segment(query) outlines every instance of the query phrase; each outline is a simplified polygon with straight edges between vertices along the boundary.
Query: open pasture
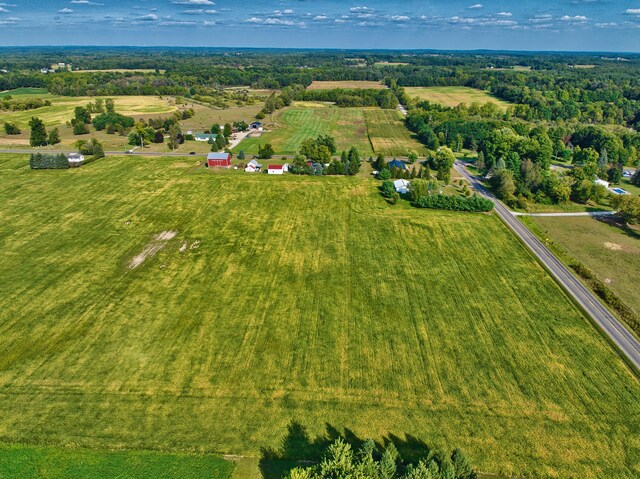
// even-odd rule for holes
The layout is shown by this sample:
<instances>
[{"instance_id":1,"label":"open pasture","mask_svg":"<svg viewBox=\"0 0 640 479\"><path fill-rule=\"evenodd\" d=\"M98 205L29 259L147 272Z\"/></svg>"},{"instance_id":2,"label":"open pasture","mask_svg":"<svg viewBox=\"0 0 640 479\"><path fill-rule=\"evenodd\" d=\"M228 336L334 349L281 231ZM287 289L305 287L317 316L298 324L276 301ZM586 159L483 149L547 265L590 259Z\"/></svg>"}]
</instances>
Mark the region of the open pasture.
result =
<instances>
[{"instance_id":1,"label":"open pasture","mask_svg":"<svg viewBox=\"0 0 640 479\"><path fill-rule=\"evenodd\" d=\"M343 89L386 89L385 85L379 82L371 81L315 81L306 88L309 90L320 90Z\"/></svg>"},{"instance_id":2,"label":"open pasture","mask_svg":"<svg viewBox=\"0 0 640 479\"><path fill-rule=\"evenodd\" d=\"M49 99L53 105L26 111L2 112L2 119L7 121L14 122L22 129L28 129L28 122L34 116L42 119L48 128L63 125L74 117L74 108L78 106L85 106L99 98L113 98L116 105L116 111L124 115L136 116L147 116L174 112L177 108L170 97L142 96L83 97L75 97L55 96L47 94L45 95L31 95Z\"/></svg>"},{"instance_id":3,"label":"open pasture","mask_svg":"<svg viewBox=\"0 0 640 479\"><path fill-rule=\"evenodd\" d=\"M259 455L260 447L277 446L292 419L307 425L313 437L331 428L373 438L414 436L434 447L463 447L481 471L520 476L602 478L635 477L640 471L640 384L612 349L494 215L452 213L391 207L377 194L373 179L252 175L232 171L206 171L174 158L108 157L76 170L29 171L26 155L2 155L0 163L0 347L0 438L6 443L65 444L101 449L121 448ZM146 251L145 261L132 270L131 259Z\"/></svg>"},{"instance_id":4,"label":"open pasture","mask_svg":"<svg viewBox=\"0 0 640 479\"><path fill-rule=\"evenodd\" d=\"M410 98L415 98L441 104L448 107L454 107L462 103L469 105L473 103L485 104L490 102L494 103L501 108L505 109L509 104L490 95L484 91L472 88L455 86L451 87L406 87L405 91Z\"/></svg>"}]
</instances>

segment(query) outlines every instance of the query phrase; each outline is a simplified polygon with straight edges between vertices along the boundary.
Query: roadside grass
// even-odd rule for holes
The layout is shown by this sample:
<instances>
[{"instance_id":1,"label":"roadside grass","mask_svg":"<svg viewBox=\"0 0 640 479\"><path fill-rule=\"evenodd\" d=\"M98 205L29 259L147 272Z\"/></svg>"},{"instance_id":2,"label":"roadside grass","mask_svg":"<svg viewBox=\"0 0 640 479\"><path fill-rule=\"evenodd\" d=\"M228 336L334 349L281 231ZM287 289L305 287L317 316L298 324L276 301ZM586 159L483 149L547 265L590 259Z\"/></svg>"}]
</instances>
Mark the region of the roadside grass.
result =
<instances>
[{"instance_id":1,"label":"roadside grass","mask_svg":"<svg viewBox=\"0 0 640 479\"><path fill-rule=\"evenodd\" d=\"M601 478L636 476L640 471L640 387L637 378L541 267L493 214L466 214L390 207L376 190L377 181L360 178L250 175L232 171L206 171L174 158L109 157L83 168L60 171L30 171L27 155L0 155L0 339L0 436L5 443L71 445L102 450L121 448L203 453L214 452L258 456L262 447L277 447L292 420L301 421L313 437L334 429L376 439L414 437L438 448L462 447L481 471L516 476ZM127 266L160 232L178 232L135 270Z\"/></svg>"},{"instance_id":2,"label":"roadside grass","mask_svg":"<svg viewBox=\"0 0 640 479\"><path fill-rule=\"evenodd\" d=\"M135 451L99 451L87 449L78 449L13 445L0 445L0 477L7 479L93 479L117 478L122 479L206 479L212 478L221 479L230 478L234 471L234 464L215 455L193 455Z\"/></svg>"},{"instance_id":3,"label":"roadside grass","mask_svg":"<svg viewBox=\"0 0 640 479\"><path fill-rule=\"evenodd\" d=\"M313 81L312 84L307 87L308 90L318 90L343 89L386 89L385 85L379 82L371 81Z\"/></svg>"},{"instance_id":4,"label":"roadside grass","mask_svg":"<svg viewBox=\"0 0 640 479\"><path fill-rule=\"evenodd\" d=\"M467 87L451 86L445 87L405 87L405 91L410 98L415 98L441 104L448 107L454 107L462 103L469 105L475 102L481 104L492 102L502 109L506 109L509 105L509 103L494 97L482 90Z\"/></svg>"},{"instance_id":5,"label":"roadside grass","mask_svg":"<svg viewBox=\"0 0 640 479\"><path fill-rule=\"evenodd\" d=\"M397 156L406 157L413 150L417 152L420 156L426 156L427 150L419 141L412 137L411 133L405 126L403 122L401 113L396 110L366 109L364 114L368 135L372 146L376 154L381 153L386 156Z\"/></svg>"},{"instance_id":6,"label":"roadside grass","mask_svg":"<svg viewBox=\"0 0 640 479\"><path fill-rule=\"evenodd\" d=\"M367 135L367 126L365 120L363 108L341 108L314 103L311 108L298 103L292 107L278 111L264 121L268 131L256 138L246 138L235 148L234 153L243 150L247 154L257 154L259 146L270 142L277 154L293 155L298 151L301 144L306 138L314 138L320 135L330 135L335 138L339 151L357 146L362 156L369 156L373 154Z\"/></svg>"},{"instance_id":7,"label":"roadside grass","mask_svg":"<svg viewBox=\"0 0 640 479\"><path fill-rule=\"evenodd\" d=\"M605 220L586 217L530 217L525 220L528 225L532 223L538 227L537 234L553 244L554 250L566 258L574 258L586 266L618 296L628 306L640 316L640 288L638 288L638 271L640 271L640 229L623 229L615 224L609 219Z\"/></svg>"}]
</instances>

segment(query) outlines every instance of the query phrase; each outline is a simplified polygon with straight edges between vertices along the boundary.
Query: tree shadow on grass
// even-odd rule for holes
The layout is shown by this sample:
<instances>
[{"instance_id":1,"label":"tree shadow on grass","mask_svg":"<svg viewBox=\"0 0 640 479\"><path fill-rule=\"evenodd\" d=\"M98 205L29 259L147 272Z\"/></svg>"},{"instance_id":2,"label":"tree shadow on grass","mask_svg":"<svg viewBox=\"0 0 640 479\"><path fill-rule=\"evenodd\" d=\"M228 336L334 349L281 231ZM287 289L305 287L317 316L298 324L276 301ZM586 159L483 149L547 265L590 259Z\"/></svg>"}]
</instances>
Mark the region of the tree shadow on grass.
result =
<instances>
[{"instance_id":1,"label":"tree shadow on grass","mask_svg":"<svg viewBox=\"0 0 640 479\"><path fill-rule=\"evenodd\" d=\"M298 421L292 421L288 426L280 447L276 448L268 447L262 448L259 466L263 479L281 479L295 467L305 467L320 462L327 451L328 446L340 438L352 446L353 451L358 451L367 438L358 437L352 430L345 428L342 432L328 422L325 426L325 433L315 438L311 437L306 427ZM393 443L403 460L408 463L415 463L428 455L431 449L426 443L417 437L406 434L404 438L392 434L383 437L381 442L375 442L377 451L382 451L388 444Z\"/></svg>"},{"instance_id":2,"label":"tree shadow on grass","mask_svg":"<svg viewBox=\"0 0 640 479\"><path fill-rule=\"evenodd\" d=\"M606 224L609 226L614 227L618 229L627 236L631 238L640 240L640 228L633 228L628 225L622 220L616 216L595 216L594 218L598 221Z\"/></svg>"}]
</instances>

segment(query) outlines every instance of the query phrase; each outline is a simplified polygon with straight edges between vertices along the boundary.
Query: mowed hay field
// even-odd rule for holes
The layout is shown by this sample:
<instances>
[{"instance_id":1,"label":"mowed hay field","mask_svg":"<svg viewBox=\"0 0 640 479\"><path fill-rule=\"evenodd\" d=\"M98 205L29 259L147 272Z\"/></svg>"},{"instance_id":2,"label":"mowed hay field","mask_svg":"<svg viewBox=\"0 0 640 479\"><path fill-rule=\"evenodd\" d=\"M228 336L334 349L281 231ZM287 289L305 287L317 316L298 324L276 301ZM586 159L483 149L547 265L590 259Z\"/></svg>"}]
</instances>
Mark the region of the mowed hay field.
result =
<instances>
[{"instance_id":1,"label":"mowed hay field","mask_svg":"<svg viewBox=\"0 0 640 479\"><path fill-rule=\"evenodd\" d=\"M427 155L427 150L417 139L413 138L411 132L407 129L402 120L402 114L396 110L366 109L364 113L369 139L376 154L380 153L386 156L407 156L412 150L417 152L420 155Z\"/></svg>"},{"instance_id":2,"label":"mowed hay field","mask_svg":"<svg viewBox=\"0 0 640 479\"><path fill-rule=\"evenodd\" d=\"M313 81L307 88L307 90L320 90L343 89L384 89L387 87L380 82L370 81Z\"/></svg>"},{"instance_id":3,"label":"mowed hay field","mask_svg":"<svg viewBox=\"0 0 640 479\"><path fill-rule=\"evenodd\" d=\"M259 137L246 138L235 148L234 153L242 150L247 154L257 154L259 145L271 143L276 153L291 155L297 152L302 142L308 138L315 138L319 135L332 135L335 139L339 150L347 149L353 146L357 146L361 154L369 156L373 153L367 135L367 126L365 121L363 108L340 108L325 105L321 103L303 102L296 102L294 106L277 112L267 120L263 120L268 130Z\"/></svg>"},{"instance_id":4,"label":"mowed hay field","mask_svg":"<svg viewBox=\"0 0 640 479\"><path fill-rule=\"evenodd\" d=\"M253 175L189 167L179 158L110 157L78 169L59 171L29 171L26 155L0 157L0 291L0 440L5 442L174 451L198 451L258 455L261 447L277 446L292 419L306 424L312 437L331 427L374 439L409 434L435 447L463 447L481 471L558 477L613 478L638 476L640 455L640 385L624 363L494 215L437 212L389 206L376 191L373 179ZM133 258L147 257L136 269L129 269Z\"/></svg>"},{"instance_id":5,"label":"mowed hay field","mask_svg":"<svg viewBox=\"0 0 640 479\"><path fill-rule=\"evenodd\" d=\"M588 268L631 308L640 316L640 290L638 286L640 266L640 229L624 231L612 224L594 218L584 217L565 217L561 218L545 217L532 217L527 219L527 223L532 222L543 232L545 237L554 242L557 247L570 256L578 260Z\"/></svg>"},{"instance_id":6,"label":"mowed hay field","mask_svg":"<svg viewBox=\"0 0 640 479\"><path fill-rule=\"evenodd\" d=\"M467 87L452 86L454 87L405 87L405 91L410 98L415 98L441 104L448 107L454 107L462 103L469 105L473 103L485 104L490 102L495 103L499 108L506 109L509 105L509 103L501 100L490 95L485 91Z\"/></svg>"},{"instance_id":7,"label":"mowed hay field","mask_svg":"<svg viewBox=\"0 0 640 479\"><path fill-rule=\"evenodd\" d=\"M15 123L22 129L28 129L28 122L33 117L42 118L47 128L63 125L74 117L74 109L78 106L85 106L99 98L105 99L110 98L114 99L117 112L126 115L148 115L174 112L177 108L170 97L142 96L83 97L66 97L47 94L31 94L35 96L50 100L53 105L25 111L2 112L2 120Z\"/></svg>"}]
</instances>

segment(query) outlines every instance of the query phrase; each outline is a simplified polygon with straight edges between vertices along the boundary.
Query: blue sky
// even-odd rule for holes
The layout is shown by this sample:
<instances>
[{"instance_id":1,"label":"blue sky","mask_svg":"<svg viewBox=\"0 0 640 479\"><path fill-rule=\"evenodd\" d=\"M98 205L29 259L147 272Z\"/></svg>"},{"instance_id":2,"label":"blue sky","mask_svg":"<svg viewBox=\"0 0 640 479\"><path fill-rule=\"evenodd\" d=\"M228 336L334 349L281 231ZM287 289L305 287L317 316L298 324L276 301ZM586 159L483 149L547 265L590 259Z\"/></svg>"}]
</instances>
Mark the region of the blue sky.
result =
<instances>
[{"instance_id":1,"label":"blue sky","mask_svg":"<svg viewBox=\"0 0 640 479\"><path fill-rule=\"evenodd\" d=\"M274 0L44 0L2 0L0 4L0 45L140 45L333 48L486 49L533 50L640 51L640 0L520 0L472 1L456 0L386 0Z\"/></svg>"}]
</instances>

